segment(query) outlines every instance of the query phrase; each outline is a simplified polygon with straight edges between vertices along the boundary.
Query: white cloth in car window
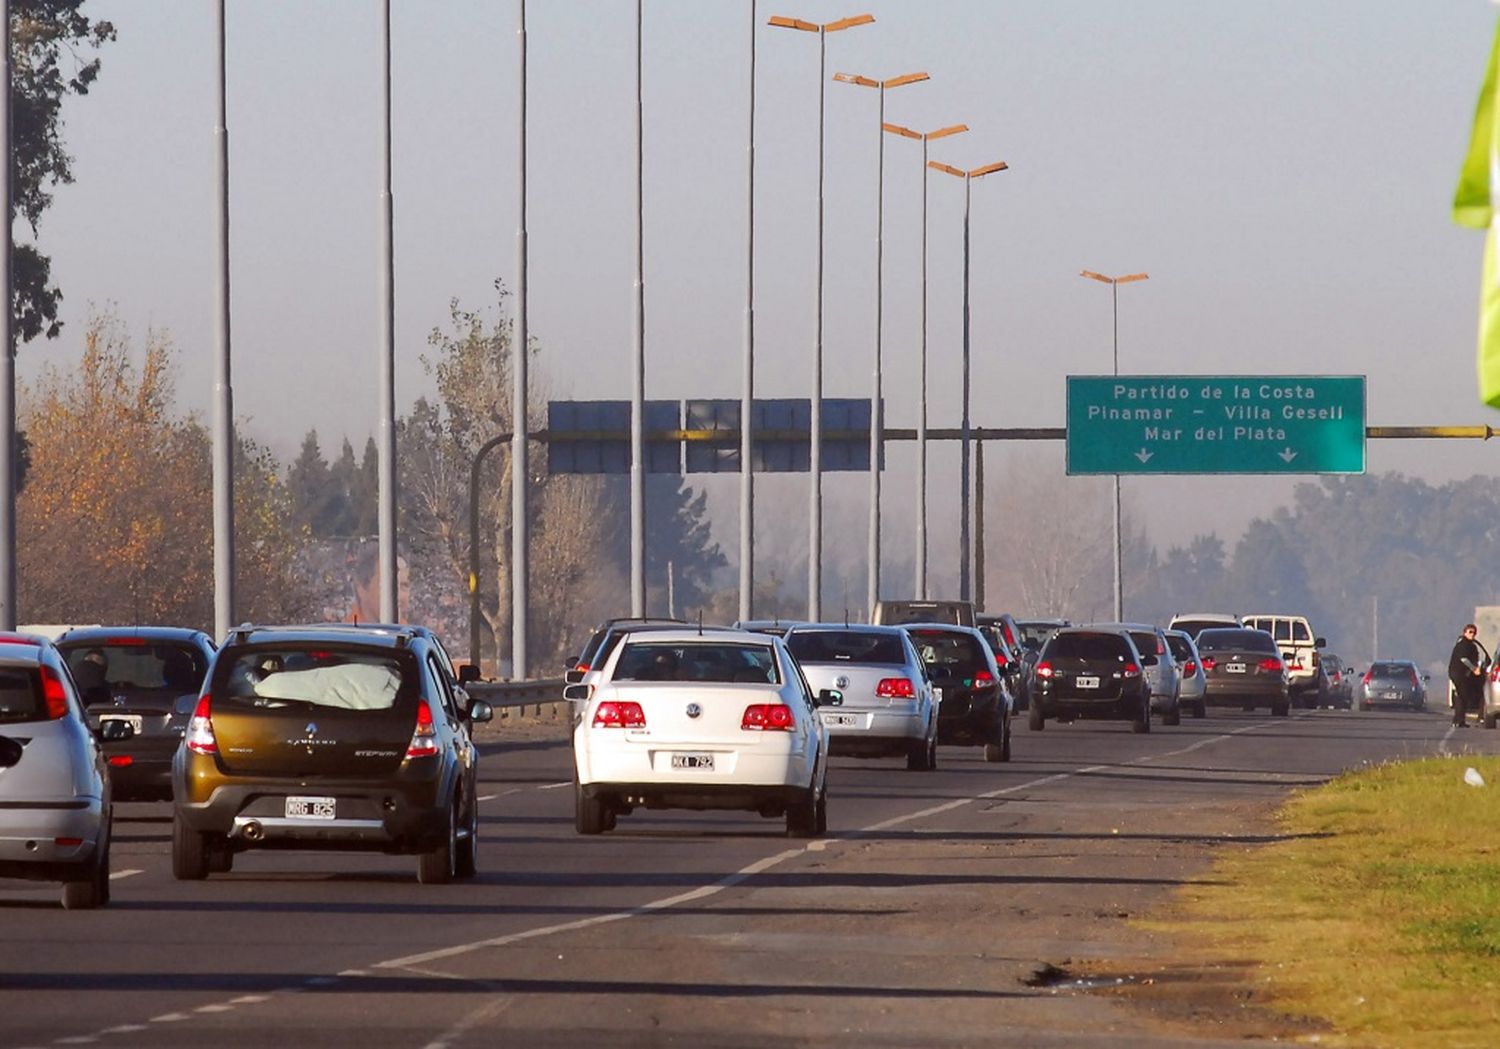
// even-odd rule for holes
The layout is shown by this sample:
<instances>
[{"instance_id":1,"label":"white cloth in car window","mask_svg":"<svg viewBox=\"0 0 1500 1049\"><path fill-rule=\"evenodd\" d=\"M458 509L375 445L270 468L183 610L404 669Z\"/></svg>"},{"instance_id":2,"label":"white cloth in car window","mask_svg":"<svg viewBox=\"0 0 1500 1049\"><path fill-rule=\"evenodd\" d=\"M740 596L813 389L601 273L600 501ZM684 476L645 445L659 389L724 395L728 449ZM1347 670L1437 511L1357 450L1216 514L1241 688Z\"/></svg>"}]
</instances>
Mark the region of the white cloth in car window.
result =
<instances>
[{"instance_id":1,"label":"white cloth in car window","mask_svg":"<svg viewBox=\"0 0 1500 1049\"><path fill-rule=\"evenodd\" d=\"M294 700L326 706L368 710L388 709L393 706L400 681L399 674L391 667L365 664L343 664L298 670L285 670L271 674L254 686L255 694L263 698Z\"/></svg>"}]
</instances>

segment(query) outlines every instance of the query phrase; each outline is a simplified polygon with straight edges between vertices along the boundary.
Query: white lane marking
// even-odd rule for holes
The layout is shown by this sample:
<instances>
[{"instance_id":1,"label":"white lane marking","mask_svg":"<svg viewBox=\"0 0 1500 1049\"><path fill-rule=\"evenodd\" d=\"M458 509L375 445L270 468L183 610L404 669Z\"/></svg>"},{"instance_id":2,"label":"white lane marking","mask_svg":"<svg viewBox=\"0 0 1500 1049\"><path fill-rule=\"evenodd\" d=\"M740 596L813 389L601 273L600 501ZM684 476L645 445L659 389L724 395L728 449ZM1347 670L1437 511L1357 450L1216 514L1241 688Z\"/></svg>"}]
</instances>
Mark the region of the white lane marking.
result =
<instances>
[{"instance_id":1,"label":"white lane marking","mask_svg":"<svg viewBox=\"0 0 1500 1049\"><path fill-rule=\"evenodd\" d=\"M106 1035L135 1033L149 1029L145 1025L135 1024L123 1024L104 1029L100 1033L101 1036Z\"/></svg>"},{"instance_id":2,"label":"white lane marking","mask_svg":"<svg viewBox=\"0 0 1500 1049\"><path fill-rule=\"evenodd\" d=\"M170 1023L184 1021L190 1018L189 1014L183 1013L170 1013L150 1018L149 1023Z\"/></svg>"},{"instance_id":3,"label":"white lane marking","mask_svg":"<svg viewBox=\"0 0 1500 1049\"><path fill-rule=\"evenodd\" d=\"M230 1005L256 1004L270 1000L270 996L264 995L245 995L230 1000Z\"/></svg>"},{"instance_id":4,"label":"white lane marking","mask_svg":"<svg viewBox=\"0 0 1500 1049\"><path fill-rule=\"evenodd\" d=\"M56 1039L53 1044L62 1045L74 1045L91 1044L98 1041L98 1036L94 1035L61 1038Z\"/></svg>"},{"instance_id":5,"label":"white lane marking","mask_svg":"<svg viewBox=\"0 0 1500 1049\"><path fill-rule=\"evenodd\" d=\"M477 797L478 802L485 802L495 800L500 796L496 794L491 794L487 795Z\"/></svg>"},{"instance_id":6,"label":"white lane marking","mask_svg":"<svg viewBox=\"0 0 1500 1049\"><path fill-rule=\"evenodd\" d=\"M111 881L117 880L144 873L142 869L125 869L111 872L110 877Z\"/></svg>"},{"instance_id":7,"label":"white lane marking","mask_svg":"<svg viewBox=\"0 0 1500 1049\"><path fill-rule=\"evenodd\" d=\"M1449 726L1438 745L1438 752L1444 754L1448 753L1448 744L1450 739L1459 726L1450 722Z\"/></svg>"},{"instance_id":8,"label":"white lane marking","mask_svg":"<svg viewBox=\"0 0 1500 1049\"><path fill-rule=\"evenodd\" d=\"M572 786L572 781L566 781L562 782L542 785L537 788L539 790L552 790Z\"/></svg>"},{"instance_id":9,"label":"white lane marking","mask_svg":"<svg viewBox=\"0 0 1500 1049\"><path fill-rule=\"evenodd\" d=\"M214 1003L201 1006L196 1008L194 1012L207 1014L228 1012L234 1009L233 1005L226 1003Z\"/></svg>"}]
</instances>

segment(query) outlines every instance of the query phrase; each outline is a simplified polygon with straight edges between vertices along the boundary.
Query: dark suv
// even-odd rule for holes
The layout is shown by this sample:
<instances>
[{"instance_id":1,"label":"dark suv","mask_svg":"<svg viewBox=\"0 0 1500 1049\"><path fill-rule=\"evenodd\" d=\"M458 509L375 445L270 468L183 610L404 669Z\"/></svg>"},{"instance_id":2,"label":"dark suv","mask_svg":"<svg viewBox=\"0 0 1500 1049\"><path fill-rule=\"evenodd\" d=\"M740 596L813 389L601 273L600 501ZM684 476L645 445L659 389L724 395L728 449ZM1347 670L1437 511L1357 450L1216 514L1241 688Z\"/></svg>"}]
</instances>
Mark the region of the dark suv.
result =
<instances>
[{"instance_id":1,"label":"dark suv","mask_svg":"<svg viewBox=\"0 0 1500 1049\"><path fill-rule=\"evenodd\" d=\"M1014 702L1005 676L1000 672L989 644L976 628L944 624L904 625L932 683L942 693L938 711L938 743L983 746L986 762L1010 761L1011 754L1010 717Z\"/></svg>"},{"instance_id":2,"label":"dark suv","mask_svg":"<svg viewBox=\"0 0 1500 1049\"><path fill-rule=\"evenodd\" d=\"M114 721L131 725L130 738L104 744L115 801L168 800L172 797L171 773L172 759L181 741L192 705L181 702L185 696L195 701L216 647L203 631L170 627L93 627L68 630L56 643L69 667L91 724L97 728Z\"/></svg>"},{"instance_id":3,"label":"dark suv","mask_svg":"<svg viewBox=\"0 0 1500 1049\"><path fill-rule=\"evenodd\" d=\"M1053 635L1043 647L1035 668L1035 691L1029 713L1029 728L1042 731L1048 718L1069 721L1077 717L1131 720L1133 732L1150 732L1151 688L1144 670L1156 661L1155 655L1141 656L1128 632L1121 630L1099 630L1087 628L1064 628Z\"/></svg>"},{"instance_id":4,"label":"dark suv","mask_svg":"<svg viewBox=\"0 0 1500 1049\"><path fill-rule=\"evenodd\" d=\"M646 628L677 628L687 625L683 620L667 617L619 617L607 620L596 629L585 644L577 657L570 657L566 664L565 680L568 685L582 682L589 670L601 668L625 632Z\"/></svg>"},{"instance_id":5,"label":"dark suv","mask_svg":"<svg viewBox=\"0 0 1500 1049\"><path fill-rule=\"evenodd\" d=\"M432 640L416 630L314 627L237 628L215 657L174 762L173 872L178 879L201 879L209 873L230 870L234 853L251 849L353 850L418 856L418 881L441 883L477 873L477 751L470 738L470 723L491 720L491 707L474 699L462 710Z\"/></svg>"}]
</instances>

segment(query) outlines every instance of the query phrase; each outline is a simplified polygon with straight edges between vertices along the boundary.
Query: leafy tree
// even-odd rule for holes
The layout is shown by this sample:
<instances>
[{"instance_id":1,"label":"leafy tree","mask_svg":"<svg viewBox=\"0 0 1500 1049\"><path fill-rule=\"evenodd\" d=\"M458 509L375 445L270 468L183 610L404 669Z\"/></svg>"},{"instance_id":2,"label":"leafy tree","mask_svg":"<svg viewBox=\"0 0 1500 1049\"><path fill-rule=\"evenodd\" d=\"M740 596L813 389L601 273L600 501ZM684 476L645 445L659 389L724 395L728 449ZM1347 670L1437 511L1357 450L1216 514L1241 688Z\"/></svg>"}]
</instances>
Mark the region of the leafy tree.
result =
<instances>
[{"instance_id":1,"label":"leafy tree","mask_svg":"<svg viewBox=\"0 0 1500 1049\"><path fill-rule=\"evenodd\" d=\"M111 317L95 317L89 323L82 360L75 368L45 370L35 386L20 389L20 412L33 442L30 481L17 503L21 618L31 621L169 624L211 627L213 618L212 476L210 435L196 417L175 411L171 344L160 333L149 334L144 355L138 364L123 326ZM291 503L277 463L267 450L243 440L236 454L237 588L240 614L247 618L282 619L305 615L304 588L295 564L300 545L289 523Z\"/></svg>"},{"instance_id":2,"label":"leafy tree","mask_svg":"<svg viewBox=\"0 0 1500 1049\"><path fill-rule=\"evenodd\" d=\"M12 43L12 111L14 162L12 216L24 217L35 236L42 215L52 200L52 187L73 182L72 159L62 144L62 104L69 95L86 95L100 72L100 59L82 60L81 52L96 50L116 37L114 26L106 21L92 21L80 11L84 0L12 0L10 7ZM17 341L29 341L42 334L55 338L62 326L57 317L62 292L51 280L50 258L34 244L16 243L13 254L13 312Z\"/></svg>"}]
</instances>

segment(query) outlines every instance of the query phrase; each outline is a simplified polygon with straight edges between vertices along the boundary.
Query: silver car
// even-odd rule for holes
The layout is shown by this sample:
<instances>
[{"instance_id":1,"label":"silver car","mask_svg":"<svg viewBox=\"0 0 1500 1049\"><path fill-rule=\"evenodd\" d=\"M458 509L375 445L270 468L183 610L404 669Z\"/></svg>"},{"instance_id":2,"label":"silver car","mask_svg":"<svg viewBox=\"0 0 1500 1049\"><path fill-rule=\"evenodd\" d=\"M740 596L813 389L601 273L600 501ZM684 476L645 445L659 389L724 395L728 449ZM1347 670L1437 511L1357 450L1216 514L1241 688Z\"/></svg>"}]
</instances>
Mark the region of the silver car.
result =
<instances>
[{"instance_id":1,"label":"silver car","mask_svg":"<svg viewBox=\"0 0 1500 1049\"><path fill-rule=\"evenodd\" d=\"M98 739L87 724L73 680L58 650L49 640L7 633L0 636L0 877L63 882L62 903L67 909L93 909L109 899L109 850L112 809L107 768L99 740L128 739L133 731L128 722L116 720L103 723Z\"/></svg>"},{"instance_id":2,"label":"silver car","mask_svg":"<svg viewBox=\"0 0 1500 1049\"><path fill-rule=\"evenodd\" d=\"M922 664L905 630L894 626L808 624L792 627L783 640L801 667L814 694L833 689L844 697L838 706L819 709L829 736L829 753L865 757L906 755L908 769L926 771L936 767L938 721L935 694Z\"/></svg>"},{"instance_id":3,"label":"silver car","mask_svg":"<svg viewBox=\"0 0 1500 1049\"><path fill-rule=\"evenodd\" d=\"M1161 628L1150 624L1132 623L1090 624L1094 629L1123 631L1129 634L1144 662L1144 675L1151 687L1151 709L1160 714L1164 725L1172 726L1180 723L1181 711L1179 697L1180 670L1167 641L1165 633Z\"/></svg>"},{"instance_id":4,"label":"silver car","mask_svg":"<svg viewBox=\"0 0 1500 1049\"><path fill-rule=\"evenodd\" d=\"M1195 642L1189 634L1180 630L1167 630L1165 636L1169 647L1178 665L1180 674L1179 697L1179 709L1191 710L1193 718L1202 718L1206 716L1206 694L1207 686L1206 675Z\"/></svg>"}]
</instances>

